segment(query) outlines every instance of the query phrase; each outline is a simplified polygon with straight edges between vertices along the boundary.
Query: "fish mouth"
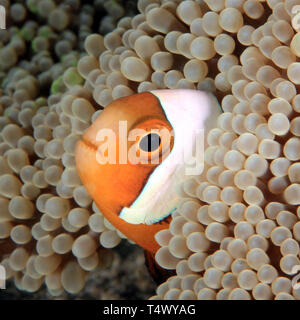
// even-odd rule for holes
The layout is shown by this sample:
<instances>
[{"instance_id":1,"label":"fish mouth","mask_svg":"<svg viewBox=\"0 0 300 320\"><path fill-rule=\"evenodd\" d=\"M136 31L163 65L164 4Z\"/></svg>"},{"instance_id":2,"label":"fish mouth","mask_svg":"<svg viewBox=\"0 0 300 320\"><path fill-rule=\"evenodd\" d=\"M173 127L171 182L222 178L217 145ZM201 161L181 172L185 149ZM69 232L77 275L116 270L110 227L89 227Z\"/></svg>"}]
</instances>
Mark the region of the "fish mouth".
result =
<instances>
[{"instance_id":1,"label":"fish mouth","mask_svg":"<svg viewBox=\"0 0 300 320\"><path fill-rule=\"evenodd\" d=\"M97 150L97 149L96 145L92 143L92 142L88 140L83 137L82 136L81 142L83 142L86 146L91 148L95 150Z\"/></svg>"},{"instance_id":2,"label":"fish mouth","mask_svg":"<svg viewBox=\"0 0 300 320\"><path fill-rule=\"evenodd\" d=\"M77 155L78 152L86 152L87 150L95 152L95 157L97 161L97 155L96 157L97 152L101 157L105 157L104 156L101 150L100 146L96 146L93 142L87 139L83 136L81 140L79 140L76 146L76 150L80 150L80 148L84 149L83 150L81 151L77 151L75 154ZM83 147L82 145L84 145L84 148ZM81 147L80 146L81 144Z\"/></svg>"}]
</instances>

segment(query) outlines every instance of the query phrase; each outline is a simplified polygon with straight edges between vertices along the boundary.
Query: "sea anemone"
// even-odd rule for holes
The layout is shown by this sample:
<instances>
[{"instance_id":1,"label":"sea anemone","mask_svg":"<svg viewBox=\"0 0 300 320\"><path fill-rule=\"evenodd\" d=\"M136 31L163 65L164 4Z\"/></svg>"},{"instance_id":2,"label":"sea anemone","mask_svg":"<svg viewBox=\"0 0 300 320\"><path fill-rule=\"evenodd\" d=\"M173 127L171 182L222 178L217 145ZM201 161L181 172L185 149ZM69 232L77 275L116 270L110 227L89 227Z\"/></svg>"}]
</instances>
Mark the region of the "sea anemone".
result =
<instances>
[{"instance_id":1,"label":"sea anemone","mask_svg":"<svg viewBox=\"0 0 300 320\"><path fill-rule=\"evenodd\" d=\"M25 5L21 3L11 4L7 1L1 2L6 8L12 23L23 23L16 27L11 26L6 30L1 30L0 69L1 80L0 105L1 112L0 121L0 236L2 247L0 255L1 264L5 267L7 279L13 278L16 288L30 292L36 292L44 282L50 294L56 296L66 291L73 294L78 293L83 287L91 271L100 270L112 264L113 255L109 249L118 245L124 236L106 221L82 185L75 168L74 153L74 146L83 131L90 125L92 116L99 107L93 102L90 91L81 86L84 81L77 71L76 67L85 39L91 32L94 10L90 5L80 6L80 1L66 1L60 5L51 0L33 1L28 0ZM32 20L25 21L26 14L35 14L37 18L47 24L41 25ZM71 16L76 14L85 21L83 26L71 21ZM27 51L31 54L30 60L25 60ZM78 28L79 40L74 32L74 28ZM68 94L63 94L69 87Z\"/></svg>"},{"instance_id":2,"label":"sea anemone","mask_svg":"<svg viewBox=\"0 0 300 320\"><path fill-rule=\"evenodd\" d=\"M47 100L38 98L36 79L30 75L35 65L31 62L20 64L25 70L13 69L22 53L24 40L14 37L15 29L11 29L11 37L3 35L7 44L0 52L0 57L7 57L3 68L10 69L0 102L5 115L0 118L2 140L0 147L2 155L0 184L1 202L1 223L0 234L9 249L3 262L19 288L33 291L39 288L44 279L51 293L59 294L63 288L74 293L83 288L85 271L94 269L99 243L95 237L100 237L101 246L112 247L119 243L121 235L100 215L91 213L91 200L82 186L74 166L74 145L84 131L107 105L116 99L139 92L165 88L187 88L212 92L218 99L224 112L218 117L218 126L207 133L207 148L205 152L205 168L201 176L189 177L177 189L183 201L173 214L169 229L159 232L155 238L161 247L156 254L156 261L163 268L177 271L175 275L159 286L153 299L300 299L300 289L293 288L294 266L299 265L300 215L300 119L300 97L298 93L300 81L300 61L299 32L291 22L295 14L291 9L300 2L296 0L262 1L254 0L238 1L226 0L214 1L138 0L139 15L119 19L116 27L104 36L83 30L85 53L78 56L63 43L56 48L79 59L77 66L53 66L55 79L52 93ZM35 39L36 62L40 60L49 44L43 39ZM68 279L71 270L79 280L70 289ZM22 10L15 8L17 19L22 19ZM84 256L82 246L89 247L89 257ZM35 37L36 27L29 24L30 33ZM67 28L68 24L66 16L61 28ZM51 64L48 56L44 65ZM34 8L35 1L28 1Z\"/></svg>"},{"instance_id":3,"label":"sea anemone","mask_svg":"<svg viewBox=\"0 0 300 320\"><path fill-rule=\"evenodd\" d=\"M155 298L174 299L292 299L299 298L299 290L292 287L293 267L299 265L299 204L300 194L299 173L300 145L298 123L299 104L298 85L299 51L296 44L298 32L291 25L293 1L280 2L247 0L243 1L220 1L217 6L214 1L138 1L138 7L141 13L132 19L121 19L116 30L105 36L104 41L105 50L98 58L91 54L79 61L78 70L92 90L95 101L104 107L114 99L133 93L163 88L188 88L212 91L217 96L224 112L218 119L218 126L209 132L207 138L208 147L205 152L205 170L200 176L188 178L179 188L183 202L173 214L169 230L160 231L155 237L161 247L156 254L156 261L163 268L176 271L176 275L159 286ZM94 79L96 61L99 61L98 74Z\"/></svg>"}]
</instances>

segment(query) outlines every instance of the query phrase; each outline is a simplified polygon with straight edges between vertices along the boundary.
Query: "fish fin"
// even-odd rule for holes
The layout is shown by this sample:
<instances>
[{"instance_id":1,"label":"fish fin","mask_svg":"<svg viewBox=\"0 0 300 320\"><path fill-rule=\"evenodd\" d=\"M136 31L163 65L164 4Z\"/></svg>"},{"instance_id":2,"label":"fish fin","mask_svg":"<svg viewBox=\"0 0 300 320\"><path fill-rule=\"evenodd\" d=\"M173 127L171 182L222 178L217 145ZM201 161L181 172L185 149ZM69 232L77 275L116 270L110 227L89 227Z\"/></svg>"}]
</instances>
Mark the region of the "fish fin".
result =
<instances>
[{"instance_id":1,"label":"fish fin","mask_svg":"<svg viewBox=\"0 0 300 320\"><path fill-rule=\"evenodd\" d=\"M158 286L159 285L164 282L170 277L177 274L175 270L167 270L159 266L155 260L155 254L152 253L148 251L144 250L145 262L147 268L152 278L155 282Z\"/></svg>"}]
</instances>

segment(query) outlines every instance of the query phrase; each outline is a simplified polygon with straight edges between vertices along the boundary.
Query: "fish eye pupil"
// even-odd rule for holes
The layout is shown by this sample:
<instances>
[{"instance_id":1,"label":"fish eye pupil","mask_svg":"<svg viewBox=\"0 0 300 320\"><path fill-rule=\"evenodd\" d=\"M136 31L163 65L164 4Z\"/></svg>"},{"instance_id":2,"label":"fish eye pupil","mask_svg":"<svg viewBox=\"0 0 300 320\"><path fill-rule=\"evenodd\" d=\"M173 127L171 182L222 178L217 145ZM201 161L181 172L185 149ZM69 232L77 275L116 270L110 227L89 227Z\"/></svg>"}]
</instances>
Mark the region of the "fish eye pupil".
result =
<instances>
[{"instance_id":1,"label":"fish eye pupil","mask_svg":"<svg viewBox=\"0 0 300 320\"><path fill-rule=\"evenodd\" d=\"M160 136L156 133L149 133L142 138L139 144L140 148L141 149L146 152L152 152L159 148L160 144L161 144L161 140Z\"/></svg>"}]
</instances>

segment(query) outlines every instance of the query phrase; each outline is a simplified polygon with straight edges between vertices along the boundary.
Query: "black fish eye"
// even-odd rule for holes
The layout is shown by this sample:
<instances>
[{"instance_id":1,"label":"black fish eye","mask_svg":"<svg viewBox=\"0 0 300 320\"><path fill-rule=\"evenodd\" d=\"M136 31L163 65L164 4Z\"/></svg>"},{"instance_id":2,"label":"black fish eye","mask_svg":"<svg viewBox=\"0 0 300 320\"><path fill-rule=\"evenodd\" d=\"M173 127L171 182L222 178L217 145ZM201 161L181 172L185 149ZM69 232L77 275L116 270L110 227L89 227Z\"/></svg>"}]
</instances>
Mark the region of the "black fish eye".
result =
<instances>
[{"instance_id":1,"label":"black fish eye","mask_svg":"<svg viewBox=\"0 0 300 320\"><path fill-rule=\"evenodd\" d=\"M140 140L139 145L140 149L146 152L152 152L156 150L160 147L161 142L161 138L160 137L157 133L150 133L146 135Z\"/></svg>"}]
</instances>

